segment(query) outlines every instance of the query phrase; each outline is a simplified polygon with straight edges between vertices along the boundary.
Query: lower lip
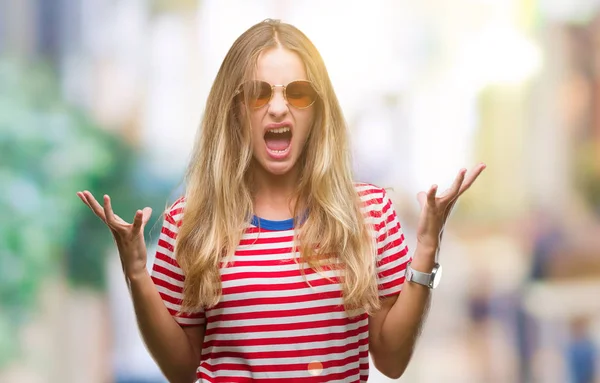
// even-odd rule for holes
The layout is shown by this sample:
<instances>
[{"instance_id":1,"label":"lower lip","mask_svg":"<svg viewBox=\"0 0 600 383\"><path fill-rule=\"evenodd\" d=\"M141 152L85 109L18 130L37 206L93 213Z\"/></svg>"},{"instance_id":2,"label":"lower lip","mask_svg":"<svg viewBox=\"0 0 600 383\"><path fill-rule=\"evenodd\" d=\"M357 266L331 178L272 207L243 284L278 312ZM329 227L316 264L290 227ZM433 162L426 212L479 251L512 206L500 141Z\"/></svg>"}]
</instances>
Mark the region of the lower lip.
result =
<instances>
[{"instance_id":1,"label":"lower lip","mask_svg":"<svg viewBox=\"0 0 600 383\"><path fill-rule=\"evenodd\" d=\"M289 154L291 149L291 142L290 145L283 151L273 151L266 147L267 154L273 159L277 160L281 160L286 158Z\"/></svg>"}]
</instances>

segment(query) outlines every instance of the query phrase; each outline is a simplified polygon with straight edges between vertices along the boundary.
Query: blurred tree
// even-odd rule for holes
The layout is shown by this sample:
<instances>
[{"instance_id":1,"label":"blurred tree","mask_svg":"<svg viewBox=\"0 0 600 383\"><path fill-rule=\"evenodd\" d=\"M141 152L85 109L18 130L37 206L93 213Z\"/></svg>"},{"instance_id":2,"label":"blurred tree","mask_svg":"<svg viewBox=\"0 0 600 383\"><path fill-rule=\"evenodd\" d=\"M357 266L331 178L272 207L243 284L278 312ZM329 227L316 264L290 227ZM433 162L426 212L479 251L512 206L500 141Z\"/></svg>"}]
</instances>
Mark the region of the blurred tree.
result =
<instances>
[{"instance_id":1,"label":"blurred tree","mask_svg":"<svg viewBox=\"0 0 600 383\"><path fill-rule=\"evenodd\" d=\"M59 85L52 69L42 64L25 64L16 60L1 59L0 64L0 184L2 188L0 201L0 367L18 354L18 330L35 309L36 298L45 279L50 275L66 275L72 287L102 290L104 286L105 256L113 245L109 232L100 221L75 195L76 191L86 189L98 196L109 194L113 198L115 210L125 219L140 207L151 206L156 212L163 209L167 183L155 179L139 165L143 160L138 152L122 140L99 128L85 113L68 105L62 100ZM140 179L145 182L145 189L140 192Z\"/></svg>"}]
</instances>

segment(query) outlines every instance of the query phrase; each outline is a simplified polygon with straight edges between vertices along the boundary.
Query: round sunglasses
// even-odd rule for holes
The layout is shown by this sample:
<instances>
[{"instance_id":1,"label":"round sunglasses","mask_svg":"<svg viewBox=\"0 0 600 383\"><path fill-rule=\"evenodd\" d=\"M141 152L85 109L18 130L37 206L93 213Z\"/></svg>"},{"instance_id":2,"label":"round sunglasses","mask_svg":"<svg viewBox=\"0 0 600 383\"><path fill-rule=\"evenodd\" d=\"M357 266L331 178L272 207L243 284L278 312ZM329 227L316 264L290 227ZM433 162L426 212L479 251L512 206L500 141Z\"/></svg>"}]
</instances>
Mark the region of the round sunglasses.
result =
<instances>
[{"instance_id":1,"label":"round sunglasses","mask_svg":"<svg viewBox=\"0 0 600 383\"><path fill-rule=\"evenodd\" d=\"M286 101L295 108L302 109L310 107L317 100L318 95L311 82L304 80L295 80L286 85L272 85L264 81L249 81L242 84L235 93L234 96L239 98L243 101L248 102L249 106L256 109L261 107L269 103L273 96L276 87L281 87L283 91L283 95Z\"/></svg>"}]
</instances>

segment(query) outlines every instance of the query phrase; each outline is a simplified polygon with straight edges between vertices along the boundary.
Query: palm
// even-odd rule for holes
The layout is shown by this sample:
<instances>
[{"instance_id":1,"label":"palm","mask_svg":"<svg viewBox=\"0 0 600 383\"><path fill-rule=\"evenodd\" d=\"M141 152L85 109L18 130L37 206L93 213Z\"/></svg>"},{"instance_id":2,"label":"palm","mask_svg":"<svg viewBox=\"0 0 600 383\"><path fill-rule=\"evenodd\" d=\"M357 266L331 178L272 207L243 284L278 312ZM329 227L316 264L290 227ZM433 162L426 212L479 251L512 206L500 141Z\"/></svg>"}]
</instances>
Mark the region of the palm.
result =
<instances>
[{"instance_id":1,"label":"palm","mask_svg":"<svg viewBox=\"0 0 600 383\"><path fill-rule=\"evenodd\" d=\"M146 251L143 230L151 215L152 209L147 207L142 210L138 210L135 215L132 223L127 222L113 212L109 196L104 196L104 206L100 205L90 192L86 191L77 193L78 197L106 224L110 230L116 243L120 255L125 273L135 273L146 269Z\"/></svg>"},{"instance_id":2,"label":"palm","mask_svg":"<svg viewBox=\"0 0 600 383\"><path fill-rule=\"evenodd\" d=\"M435 247L439 246L446 221L459 197L471 186L486 167L484 164L480 164L467 173L465 169L461 169L452 185L438 196L437 193L437 185L433 185L427 193L423 191L417 194L417 198L421 207L421 212L417 227L417 238L419 242Z\"/></svg>"}]
</instances>

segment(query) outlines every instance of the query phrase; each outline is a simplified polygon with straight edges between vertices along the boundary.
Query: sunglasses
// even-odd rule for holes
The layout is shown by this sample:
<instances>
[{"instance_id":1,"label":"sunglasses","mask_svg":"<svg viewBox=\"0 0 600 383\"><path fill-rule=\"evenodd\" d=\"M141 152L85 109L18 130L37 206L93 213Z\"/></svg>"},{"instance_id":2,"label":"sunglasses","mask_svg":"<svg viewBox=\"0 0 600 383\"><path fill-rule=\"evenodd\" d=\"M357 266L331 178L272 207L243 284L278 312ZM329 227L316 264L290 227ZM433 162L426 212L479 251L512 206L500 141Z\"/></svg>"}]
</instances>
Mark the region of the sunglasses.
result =
<instances>
[{"instance_id":1,"label":"sunglasses","mask_svg":"<svg viewBox=\"0 0 600 383\"><path fill-rule=\"evenodd\" d=\"M318 95L311 82L303 80L291 81L288 85L272 85L264 81L249 81L242 84L235 93L234 96L239 98L243 101L248 102L248 106L256 109L264 106L269 103L273 96L276 87L281 87L283 91L283 95L287 103L298 109L302 109L310 107L317 100Z\"/></svg>"}]
</instances>

